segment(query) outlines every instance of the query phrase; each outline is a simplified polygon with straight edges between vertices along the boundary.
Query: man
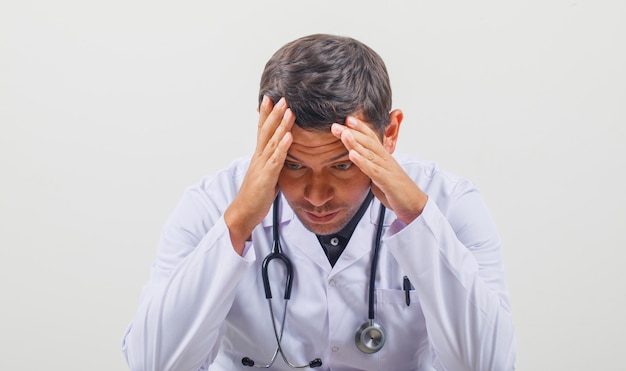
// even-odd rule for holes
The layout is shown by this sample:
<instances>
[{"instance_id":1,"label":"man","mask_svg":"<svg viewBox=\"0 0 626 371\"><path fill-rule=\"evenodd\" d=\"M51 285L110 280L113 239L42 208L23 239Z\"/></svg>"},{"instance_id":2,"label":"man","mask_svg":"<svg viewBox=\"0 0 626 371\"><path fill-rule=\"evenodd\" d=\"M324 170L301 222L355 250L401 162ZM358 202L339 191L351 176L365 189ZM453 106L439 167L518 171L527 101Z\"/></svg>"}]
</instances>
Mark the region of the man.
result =
<instances>
[{"instance_id":1,"label":"man","mask_svg":"<svg viewBox=\"0 0 626 371\"><path fill-rule=\"evenodd\" d=\"M326 370L513 370L515 358L514 332L497 232L480 195L469 181L442 171L432 163L394 154L403 115L400 110L391 110L391 90L384 62L374 51L356 40L328 35L311 35L286 44L268 61L261 79L257 147L249 160L241 161L189 188L164 227L158 254L149 282L144 287L138 311L124 337L123 350L132 370L237 370L259 365L279 370L311 366ZM279 243L288 261L276 252Z\"/></svg>"}]
</instances>

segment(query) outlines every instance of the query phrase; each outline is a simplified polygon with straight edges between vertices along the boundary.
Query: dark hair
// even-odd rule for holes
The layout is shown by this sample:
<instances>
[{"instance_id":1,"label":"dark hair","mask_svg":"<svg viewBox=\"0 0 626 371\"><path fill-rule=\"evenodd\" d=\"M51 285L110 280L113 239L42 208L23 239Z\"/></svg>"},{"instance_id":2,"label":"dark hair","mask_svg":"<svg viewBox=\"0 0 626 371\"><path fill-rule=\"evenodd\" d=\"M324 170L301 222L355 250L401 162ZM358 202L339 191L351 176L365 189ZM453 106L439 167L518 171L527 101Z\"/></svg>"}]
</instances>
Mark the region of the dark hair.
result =
<instances>
[{"instance_id":1,"label":"dark hair","mask_svg":"<svg viewBox=\"0 0 626 371\"><path fill-rule=\"evenodd\" d=\"M324 34L316 34L303 37L286 44L275 53L266 64L260 81L259 104L265 94L275 103L284 96L288 105L296 117L296 124L305 129L316 130L327 130L331 123L343 123L348 115L360 114L364 120L371 124L376 131L381 132L387 126L391 107L391 90L388 74L382 58L369 47L358 41L351 38Z\"/></svg>"}]
</instances>

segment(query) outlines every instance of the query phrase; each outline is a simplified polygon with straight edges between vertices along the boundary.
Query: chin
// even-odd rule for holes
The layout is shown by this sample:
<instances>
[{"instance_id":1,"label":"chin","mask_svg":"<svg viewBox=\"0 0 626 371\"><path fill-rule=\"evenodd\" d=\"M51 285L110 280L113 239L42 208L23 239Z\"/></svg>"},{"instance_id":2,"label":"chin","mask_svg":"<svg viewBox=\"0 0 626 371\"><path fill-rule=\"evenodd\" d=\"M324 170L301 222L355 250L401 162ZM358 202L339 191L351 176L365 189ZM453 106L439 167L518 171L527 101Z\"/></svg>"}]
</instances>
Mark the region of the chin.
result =
<instances>
[{"instance_id":1,"label":"chin","mask_svg":"<svg viewBox=\"0 0 626 371\"><path fill-rule=\"evenodd\" d=\"M297 214L296 214L303 225L308 230L317 235L330 235L338 232L344 228L348 224L349 220L331 223L322 224L312 223L304 218Z\"/></svg>"},{"instance_id":2,"label":"chin","mask_svg":"<svg viewBox=\"0 0 626 371\"><path fill-rule=\"evenodd\" d=\"M313 233L317 235L330 235L335 233L341 230L342 229L341 227L327 226L311 226L304 224L305 228L306 228Z\"/></svg>"}]
</instances>

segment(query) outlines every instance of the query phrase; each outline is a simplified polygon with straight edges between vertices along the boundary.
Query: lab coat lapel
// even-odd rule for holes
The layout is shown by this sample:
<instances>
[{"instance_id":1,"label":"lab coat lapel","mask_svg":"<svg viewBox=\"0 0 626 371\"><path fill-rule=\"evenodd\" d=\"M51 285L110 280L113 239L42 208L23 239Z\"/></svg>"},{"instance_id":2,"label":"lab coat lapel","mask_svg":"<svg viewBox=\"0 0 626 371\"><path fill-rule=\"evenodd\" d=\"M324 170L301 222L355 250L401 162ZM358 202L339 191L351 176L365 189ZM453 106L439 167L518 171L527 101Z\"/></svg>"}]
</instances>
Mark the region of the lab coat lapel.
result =
<instances>
[{"instance_id":1,"label":"lab coat lapel","mask_svg":"<svg viewBox=\"0 0 626 371\"><path fill-rule=\"evenodd\" d=\"M294 216L290 222L283 225L282 231L282 235L284 242L283 249L287 254L292 255L296 252L290 254L290 251L299 250L298 255L303 255L310 259L327 273L329 273L331 269L330 264L315 234L305 228L298 218Z\"/></svg>"},{"instance_id":2,"label":"lab coat lapel","mask_svg":"<svg viewBox=\"0 0 626 371\"><path fill-rule=\"evenodd\" d=\"M315 234L306 229L297 217L282 194L281 197L279 219L280 220L279 231L283 252L295 262L294 254L301 256L305 256L323 269L326 273L330 272L331 268L330 264ZM272 213L274 209L270 209L270 211L262 223L272 234L273 217Z\"/></svg>"},{"instance_id":3,"label":"lab coat lapel","mask_svg":"<svg viewBox=\"0 0 626 371\"><path fill-rule=\"evenodd\" d=\"M376 234L376 230L378 221L378 216L380 208L380 202L374 202L365 213L355 229L345 249L342 253L334 267L333 273L339 272L353 264L365 256L369 256L373 252ZM389 210L387 210L385 216L383 224L387 228L390 223L390 219Z\"/></svg>"},{"instance_id":4,"label":"lab coat lapel","mask_svg":"<svg viewBox=\"0 0 626 371\"><path fill-rule=\"evenodd\" d=\"M315 263L325 272L330 274L331 270L335 273L345 269L373 251L376 228L381 203L376 200L368 209L357 226L348 244L333 268L330 264L315 234L306 229L289 206L285 198L281 197L281 208L279 216L280 223L279 230L283 250L288 256L292 255L291 251L299 250L299 255L303 255ZM271 227L273 223L272 218L272 209L263 221L264 226ZM391 223L392 219L391 212L387 209L383 224L387 228Z\"/></svg>"},{"instance_id":5,"label":"lab coat lapel","mask_svg":"<svg viewBox=\"0 0 626 371\"><path fill-rule=\"evenodd\" d=\"M279 210L279 221L281 225L288 221L289 221L295 217L295 213L293 211L289 206L283 195L281 194L281 198ZM264 228L272 228L273 224L273 204L268 213L264 218L261 223Z\"/></svg>"}]
</instances>

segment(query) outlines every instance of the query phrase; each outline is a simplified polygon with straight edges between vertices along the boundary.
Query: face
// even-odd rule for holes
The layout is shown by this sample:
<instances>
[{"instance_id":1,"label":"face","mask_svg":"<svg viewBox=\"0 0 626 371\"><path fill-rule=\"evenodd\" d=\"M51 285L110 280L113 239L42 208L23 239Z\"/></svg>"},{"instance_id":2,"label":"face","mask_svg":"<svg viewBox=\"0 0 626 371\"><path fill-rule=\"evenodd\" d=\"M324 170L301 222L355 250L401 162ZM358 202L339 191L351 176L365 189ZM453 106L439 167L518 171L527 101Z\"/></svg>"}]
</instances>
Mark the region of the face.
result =
<instances>
[{"instance_id":1,"label":"face","mask_svg":"<svg viewBox=\"0 0 626 371\"><path fill-rule=\"evenodd\" d=\"M358 210L367 195L370 185L370 179L355 165L348 159L348 151L340 140L329 132L308 131L294 125L292 132L293 140L278 181L279 188L291 207L305 227L314 233L321 235L328 235L339 231L348 223Z\"/></svg>"}]
</instances>

